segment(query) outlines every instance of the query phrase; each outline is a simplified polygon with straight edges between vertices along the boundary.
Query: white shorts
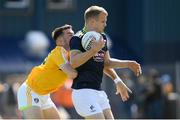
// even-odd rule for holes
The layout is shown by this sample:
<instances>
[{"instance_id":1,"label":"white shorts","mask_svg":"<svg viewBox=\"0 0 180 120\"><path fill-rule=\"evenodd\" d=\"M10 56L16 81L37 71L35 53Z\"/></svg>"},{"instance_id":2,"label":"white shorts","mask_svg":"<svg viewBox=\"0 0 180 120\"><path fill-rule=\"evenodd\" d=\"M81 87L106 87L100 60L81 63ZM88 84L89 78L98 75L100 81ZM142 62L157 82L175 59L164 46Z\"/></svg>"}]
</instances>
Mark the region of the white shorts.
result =
<instances>
[{"instance_id":1,"label":"white shorts","mask_svg":"<svg viewBox=\"0 0 180 120\"><path fill-rule=\"evenodd\" d=\"M92 89L79 89L77 90L73 89L72 94L72 100L75 108L78 114L82 116L83 117L89 116L95 114L99 113L103 113L103 110L110 108L109 99L107 97L106 93L104 91L100 91Z\"/></svg>"},{"instance_id":2,"label":"white shorts","mask_svg":"<svg viewBox=\"0 0 180 120\"><path fill-rule=\"evenodd\" d=\"M24 110L28 108L33 106L37 106L41 108L41 109L45 109L53 107L55 107L55 106L50 97L50 94L44 95L40 95L32 91L30 87L28 87L26 83L23 83L18 90L17 97L18 102L18 106L19 110Z\"/></svg>"}]
</instances>

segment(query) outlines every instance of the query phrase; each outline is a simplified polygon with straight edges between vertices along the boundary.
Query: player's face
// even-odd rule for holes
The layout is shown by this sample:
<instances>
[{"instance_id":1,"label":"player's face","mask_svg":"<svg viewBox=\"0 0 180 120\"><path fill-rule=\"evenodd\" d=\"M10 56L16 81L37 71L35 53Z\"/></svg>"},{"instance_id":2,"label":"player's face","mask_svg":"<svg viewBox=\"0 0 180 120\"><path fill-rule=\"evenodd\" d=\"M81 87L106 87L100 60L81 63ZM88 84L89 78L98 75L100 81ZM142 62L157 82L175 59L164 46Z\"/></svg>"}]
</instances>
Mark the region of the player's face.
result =
<instances>
[{"instance_id":1,"label":"player's face","mask_svg":"<svg viewBox=\"0 0 180 120\"><path fill-rule=\"evenodd\" d=\"M69 43L70 40L74 34L74 31L70 28L71 29L67 29L63 31L63 37L65 41Z\"/></svg>"},{"instance_id":2,"label":"player's face","mask_svg":"<svg viewBox=\"0 0 180 120\"><path fill-rule=\"evenodd\" d=\"M107 19L107 15L105 13L101 12L98 17L98 18L95 23L96 25L95 24L96 28L96 31L101 33L105 31L104 30L106 26Z\"/></svg>"}]
</instances>

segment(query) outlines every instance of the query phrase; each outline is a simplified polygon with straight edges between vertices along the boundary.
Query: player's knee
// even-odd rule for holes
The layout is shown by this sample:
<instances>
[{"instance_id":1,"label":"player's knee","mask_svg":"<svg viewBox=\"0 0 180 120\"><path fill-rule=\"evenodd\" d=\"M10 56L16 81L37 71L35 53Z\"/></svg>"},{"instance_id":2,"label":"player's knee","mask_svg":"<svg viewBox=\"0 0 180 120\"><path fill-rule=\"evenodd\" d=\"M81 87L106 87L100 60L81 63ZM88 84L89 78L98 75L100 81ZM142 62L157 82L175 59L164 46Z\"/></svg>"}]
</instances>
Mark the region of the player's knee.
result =
<instances>
[{"instance_id":1,"label":"player's knee","mask_svg":"<svg viewBox=\"0 0 180 120\"><path fill-rule=\"evenodd\" d=\"M103 110L103 113L105 117L105 119L109 119L113 120L114 118L114 117L110 108L106 108L108 109Z\"/></svg>"},{"instance_id":2,"label":"player's knee","mask_svg":"<svg viewBox=\"0 0 180 120\"><path fill-rule=\"evenodd\" d=\"M33 106L33 107L26 109L22 111L23 115L23 118L28 119L39 119L43 118L43 114L41 108L36 106Z\"/></svg>"},{"instance_id":3,"label":"player's knee","mask_svg":"<svg viewBox=\"0 0 180 120\"><path fill-rule=\"evenodd\" d=\"M98 113L88 116L86 116L85 119L105 119L104 114L102 113Z\"/></svg>"}]
</instances>

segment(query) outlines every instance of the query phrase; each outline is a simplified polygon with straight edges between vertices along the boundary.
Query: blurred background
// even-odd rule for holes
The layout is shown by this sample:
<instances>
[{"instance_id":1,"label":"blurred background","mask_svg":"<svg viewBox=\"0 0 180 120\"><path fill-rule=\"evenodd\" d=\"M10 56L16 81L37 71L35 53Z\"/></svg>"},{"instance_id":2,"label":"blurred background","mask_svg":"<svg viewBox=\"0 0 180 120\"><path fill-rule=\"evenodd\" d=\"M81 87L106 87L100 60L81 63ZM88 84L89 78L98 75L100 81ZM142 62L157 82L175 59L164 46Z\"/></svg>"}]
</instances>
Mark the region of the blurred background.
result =
<instances>
[{"instance_id":1,"label":"blurred background","mask_svg":"<svg viewBox=\"0 0 180 120\"><path fill-rule=\"evenodd\" d=\"M109 35L110 47L111 56L120 59L126 59L135 60L142 65L143 73L139 78L135 77L132 72L126 69L117 69L118 74L129 87L133 90L133 94L128 102L122 102L120 96L115 96L115 87L112 80L111 80L106 76L104 76L103 89L107 92L115 118L176 118L180 118L180 46L180 0L98 0L0 0L0 116L3 118L21 118L21 114L17 109L17 103L16 96L17 90L20 85L26 78L26 76L34 65L40 64L48 53L55 45L52 40L51 35L52 30L57 27L66 24L72 24L75 33L83 27L84 23L83 15L85 10L92 5L96 5L104 7L109 13L107 25L105 32ZM74 110L70 100L69 103L57 102L63 96L57 97L53 97L54 101L65 118L81 118ZM63 90L68 89L70 90L70 82L68 82ZM64 96L66 100L71 98Z\"/></svg>"}]
</instances>

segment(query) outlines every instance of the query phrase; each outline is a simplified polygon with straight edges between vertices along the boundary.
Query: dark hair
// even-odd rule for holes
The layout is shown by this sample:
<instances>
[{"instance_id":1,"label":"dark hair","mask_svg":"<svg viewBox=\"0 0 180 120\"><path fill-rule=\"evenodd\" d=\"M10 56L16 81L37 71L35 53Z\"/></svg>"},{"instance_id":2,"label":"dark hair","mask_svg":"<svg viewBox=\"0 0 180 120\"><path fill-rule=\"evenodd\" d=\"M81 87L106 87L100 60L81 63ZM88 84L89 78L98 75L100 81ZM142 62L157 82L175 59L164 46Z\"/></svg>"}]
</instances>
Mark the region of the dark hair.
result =
<instances>
[{"instance_id":1,"label":"dark hair","mask_svg":"<svg viewBox=\"0 0 180 120\"><path fill-rule=\"evenodd\" d=\"M84 16L85 21L89 19L90 18L94 18L98 17L98 15L102 12L108 15L107 11L102 7L96 6L92 6L90 7L85 11Z\"/></svg>"},{"instance_id":2,"label":"dark hair","mask_svg":"<svg viewBox=\"0 0 180 120\"><path fill-rule=\"evenodd\" d=\"M72 28L72 26L67 24L64 25L60 27L55 28L52 33L52 38L56 41L57 38L61 35L62 35L64 30Z\"/></svg>"}]
</instances>

